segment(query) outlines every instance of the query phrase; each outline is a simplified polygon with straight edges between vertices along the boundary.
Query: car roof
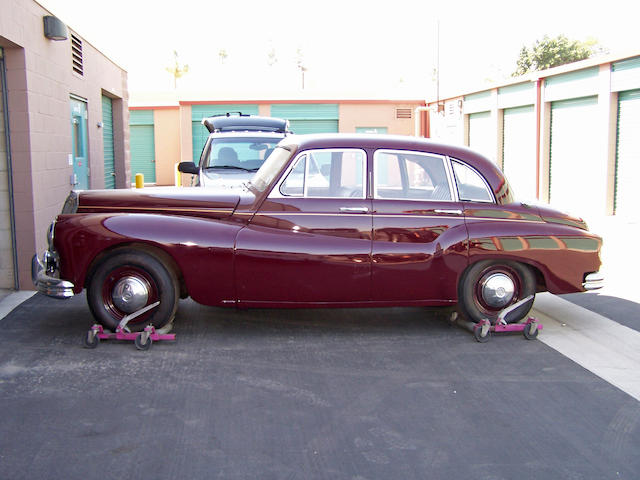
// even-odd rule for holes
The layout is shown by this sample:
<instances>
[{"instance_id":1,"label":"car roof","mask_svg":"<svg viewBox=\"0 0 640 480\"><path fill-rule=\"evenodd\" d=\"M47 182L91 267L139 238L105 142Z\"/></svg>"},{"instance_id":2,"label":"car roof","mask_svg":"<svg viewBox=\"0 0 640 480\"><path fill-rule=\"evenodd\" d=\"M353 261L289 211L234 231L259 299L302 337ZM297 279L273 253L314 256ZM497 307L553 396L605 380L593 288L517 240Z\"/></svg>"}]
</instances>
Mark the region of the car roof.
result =
<instances>
[{"instance_id":1,"label":"car roof","mask_svg":"<svg viewBox=\"0 0 640 480\"><path fill-rule=\"evenodd\" d=\"M240 112L228 112L230 113L203 118L202 123L211 133L216 132L243 131L261 131L270 132L287 133L289 129L288 121L284 119L243 114Z\"/></svg>"},{"instance_id":2,"label":"car roof","mask_svg":"<svg viewBox=\"0 0 640 480\"><path fill-rule=\"evenodd\" d=\"M446 156L463 161L478 171L486 180L494 192L495 196L499 203L508 203L514 200L511 190L502 172L496 164L481 154L464 146L447 144L420 137L380 134L346 134L336 133L328 134L291 135L281 141L279 145L288 147L292 150L299 151L312 149L343 148L358 148L368 150L388 149L393 150L407 150L434 154Z\"/></svg>"}]
</instances>

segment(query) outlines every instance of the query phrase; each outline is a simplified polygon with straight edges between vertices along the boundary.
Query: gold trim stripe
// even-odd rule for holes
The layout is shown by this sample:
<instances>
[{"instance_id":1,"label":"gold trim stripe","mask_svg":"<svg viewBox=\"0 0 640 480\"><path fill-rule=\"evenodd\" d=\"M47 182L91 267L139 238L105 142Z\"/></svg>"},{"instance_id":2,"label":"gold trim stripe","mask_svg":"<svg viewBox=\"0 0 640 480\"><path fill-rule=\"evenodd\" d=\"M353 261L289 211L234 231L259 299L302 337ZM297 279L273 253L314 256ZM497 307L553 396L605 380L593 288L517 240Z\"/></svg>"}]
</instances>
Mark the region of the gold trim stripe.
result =
<instances>
[{"instance_id":1,"label":"gold trim stripe","mask_svg":"<svg viewBox=\"0 0 640 480\"><path fill-rule=\"evenodd\" d=\"M115 207L109 206L99 206L83 205L78 208L79 212L84 209L96 209L115 210L113 209L122 210L127 210L160 211L194 212L203 213L233 213L233 209L227 210L205 209L184 208L174 207L139 207L119 206Z\"/></svg>"},{"instance_id":2,"label":"gold trim stripe","mask_svg":"<svg viewBox=\"0 0 640 480\"><path fill-rule=\"evenodd\" d=\"M255 215L262 216L346 216L363 217L368 216L390 218L435 218L440 219L447 218L451 219L460 218L470 220L479 220L502 221L529 223L547 223L541 220L515 219L487 217L466 217L463 215L449 215L445 214L439 215L425 215L403 214L379 214L368 212L370 213L336 213L328 212L324 213L308 212L285 212L278 211L274 212L256 212Z\"/></svg>"}]
</instances>

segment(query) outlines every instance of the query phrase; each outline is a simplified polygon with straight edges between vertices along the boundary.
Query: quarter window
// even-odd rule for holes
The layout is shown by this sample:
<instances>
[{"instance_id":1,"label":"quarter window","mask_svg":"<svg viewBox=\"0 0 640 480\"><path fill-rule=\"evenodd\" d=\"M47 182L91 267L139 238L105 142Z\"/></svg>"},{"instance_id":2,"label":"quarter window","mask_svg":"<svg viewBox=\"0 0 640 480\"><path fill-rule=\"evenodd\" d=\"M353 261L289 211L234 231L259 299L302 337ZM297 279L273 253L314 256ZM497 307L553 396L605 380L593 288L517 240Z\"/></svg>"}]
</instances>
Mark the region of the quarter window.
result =
<instances>
[{"instance_id":1,"label":"quarter window","mask_svg":"<svg viewBox=\"0 0 640 480\"><path fill-rule=\"evenodd\" d=\"M493 202L493 197L485 181L480 174L465 164L455 161L452 162L454 174L456 180L459 197L461 201Z\"/></svg>"},{"instance_id":2,"label":"quarter window","mask_svg":"<svg viewBox=\"0 0 640 480\"><path fill-rule=\"evenodd\" d=\"M452 196L443 157L415 152L389 151L376 151L374 158L375 198L410 199L440 201L452 201Z\"/></svg>"},{"instance_id":3,"label":"quarter window","mask_svg":"<svg viewBox=\"0 0 640 480\"><path fill-rule=\"evenodd\" d=\"M280 186L280 194L287 196L297 196L331 198L365 198L365 175L366 155L364 151L347 149L349 150L317 150L306 152L297 159L296 163Z\"/></svg>"}]
</instances>

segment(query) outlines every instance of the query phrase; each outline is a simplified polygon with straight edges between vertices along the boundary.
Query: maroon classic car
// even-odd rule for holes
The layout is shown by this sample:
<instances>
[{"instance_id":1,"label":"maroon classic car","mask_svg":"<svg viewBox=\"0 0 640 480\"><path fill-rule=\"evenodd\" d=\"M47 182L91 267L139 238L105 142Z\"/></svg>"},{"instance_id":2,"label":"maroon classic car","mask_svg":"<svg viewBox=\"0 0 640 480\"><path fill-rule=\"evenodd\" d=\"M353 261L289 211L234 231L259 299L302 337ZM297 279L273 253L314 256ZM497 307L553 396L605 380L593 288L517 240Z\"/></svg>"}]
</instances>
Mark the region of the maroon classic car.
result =
<instances>
[{"instance_id":1,"label":"maroon classic car","mask_svg":"<svg viewBox=\"0 0 640 480\"><path fill-rule=\"evenodd\" d=\"M89 307L98 322L112 330L124 316L148 308L128 325L134 331L151 324L158 328L172 324L180 298L190 297L205 305L240 307L340 307L457 305L471 321L495 320L501 310L536 292L568 293L600 288L603 279L599 273L601 238L588 232L584 222L550 208L517 203L504 175L492 162L468 149L411 137L360 135L313 135L285 137L250 182L241 189L223 191L181 188L71 192L62 211L49 229L48 249L42 258L33 257L33 279L38 290L55 298L67 298L86 289Z\"/></svg>"}]
</instances>

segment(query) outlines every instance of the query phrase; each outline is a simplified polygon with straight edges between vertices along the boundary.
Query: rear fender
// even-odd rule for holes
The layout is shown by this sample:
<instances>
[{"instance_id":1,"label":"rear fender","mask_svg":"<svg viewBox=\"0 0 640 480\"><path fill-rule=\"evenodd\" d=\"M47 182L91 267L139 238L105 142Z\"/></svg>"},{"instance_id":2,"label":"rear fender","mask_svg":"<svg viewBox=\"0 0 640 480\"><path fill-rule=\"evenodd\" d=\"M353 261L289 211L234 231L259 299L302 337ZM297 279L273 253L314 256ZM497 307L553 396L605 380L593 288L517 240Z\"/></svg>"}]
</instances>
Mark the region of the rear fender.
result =
<instances>
[{"instance_id":1,"label":"rear fender","mask_svg":"<svg viewBox=\"0 0 640 480\"><path fill-rule=\"evenodd\" d=\"M587 231L572 226L542 222L528 222L503 220L499 222L493 221L478 221L468 222L469 238L469 264L488 259L517 261L534 267L539 273L538 283L552 293L566 293L583 291L582 285L585 273L598 271L601 265L600 252L602 241L600 237Z\"/></svg>"}]
</instances>

